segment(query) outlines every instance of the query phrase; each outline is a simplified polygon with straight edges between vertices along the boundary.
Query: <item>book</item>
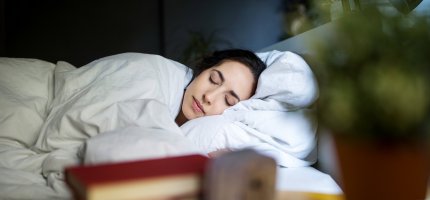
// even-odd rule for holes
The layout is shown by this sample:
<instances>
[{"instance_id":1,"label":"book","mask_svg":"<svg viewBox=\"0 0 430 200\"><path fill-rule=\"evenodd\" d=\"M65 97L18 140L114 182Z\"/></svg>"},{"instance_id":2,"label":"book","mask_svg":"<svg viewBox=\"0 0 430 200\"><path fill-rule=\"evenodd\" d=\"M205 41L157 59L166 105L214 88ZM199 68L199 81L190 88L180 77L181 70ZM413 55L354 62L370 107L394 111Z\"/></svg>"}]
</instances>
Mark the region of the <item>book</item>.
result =
<instances>
[{"instance_id":1,"label":"book","mask_svg":"<svg viewBox=\"0 0 430 200\"><path fill-rule=\"evenodd\" d=\"M134 161L86 166L73 166L65 169L65 177L66 183L71 190L75 199L89 200L130 199L187 199L198 198L202 191L203 177L209 158L201 155L188 155L186 156L180 156L146 160Z\"/></svg>"}]
</instances>

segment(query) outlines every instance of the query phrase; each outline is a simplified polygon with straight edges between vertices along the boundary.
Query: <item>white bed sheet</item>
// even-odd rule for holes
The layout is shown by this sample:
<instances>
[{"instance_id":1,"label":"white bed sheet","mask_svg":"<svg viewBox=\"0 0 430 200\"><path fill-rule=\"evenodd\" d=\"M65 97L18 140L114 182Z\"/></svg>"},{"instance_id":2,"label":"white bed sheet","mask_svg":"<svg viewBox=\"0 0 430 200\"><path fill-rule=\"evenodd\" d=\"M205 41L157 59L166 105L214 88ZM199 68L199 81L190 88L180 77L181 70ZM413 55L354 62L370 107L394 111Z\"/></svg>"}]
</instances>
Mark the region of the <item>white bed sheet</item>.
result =
<instances>
[{"instance_id":1,"label":"white bed sheet","mask_svg":"<svg viewBox=\"0 0 430 200\"><path fill-rule=\"evenodd\" d=\"M329 194L342 194L342 190L339 186L329 174L326 174L312 167L305 167L289 168L279 167L277 173L277 191L290 191L307 192L311 192Z\"/></svg>"}]
</instances>

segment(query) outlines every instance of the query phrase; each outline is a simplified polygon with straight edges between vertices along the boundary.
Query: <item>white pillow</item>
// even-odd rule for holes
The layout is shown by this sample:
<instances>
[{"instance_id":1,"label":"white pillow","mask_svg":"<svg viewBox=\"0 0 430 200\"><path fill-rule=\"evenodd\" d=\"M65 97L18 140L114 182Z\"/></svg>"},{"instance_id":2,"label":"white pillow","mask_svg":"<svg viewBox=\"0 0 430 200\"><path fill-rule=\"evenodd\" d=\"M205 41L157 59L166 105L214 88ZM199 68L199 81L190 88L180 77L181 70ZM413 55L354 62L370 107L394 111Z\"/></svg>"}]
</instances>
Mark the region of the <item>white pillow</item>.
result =
<instances>
[{"instance_id":1,"label":"white pillow","mask_svg":"<svg viewBox=\"0 0 430 200\"><path fill-rule=\"evenodd\" d=\"M222 115L214 115L210 116L202 117L191 120L187 122L180 127L186 137L190 139L201 149L206 153L212 152L225 149L237 149L242 147L243 145L260 141L259 139L250 135L244 130L226 118Z\"/></svg>"},{"instance_id":2,"label":"white pillow","mask_svg":"<svg viewBox=\"0 0 430 200\"><path fill-rule=\"evenodd\" d=\"M286 112L277 112L273 115L267 115L260 118L255 127L245 125L239 121L232 121L227 117L223 115L216 115L203 117L194 119L187 122L180 127L186 137L188 138L206 154L220 150L237 150L247 148L251 148L274 158L280 166L289 167L295 167L308 166L316 162L317 157L315 149L316 141L315 135L317 127L317 123L315 118L313 109L301 109L301 110ZM251 111L251 114L259 115L259 111ZM271 120L272 117L279 117L277 120ZM281 117L275 115L284 115Z\"/></svg>"},{"instance_id":3,"label":"white pillow","mask_svg":"<svg viewBox=\"0 0 430 200\"><path fill-rule=\"evenodd\" d=\"M287 51L283 52L275 51L270 51L272 52L258 54L262 60L266 60L267 69L265 69L259 78L257 88L255 94L251 99L261 99L265 100L268 99L287 104L292 109L308 107L318 98L319 92L317 81L310 67L302 57L294 53Z\"/></svg>"},{"instance_id":4,"label":"white pillow","mask_svg":"<svg viewBox=\"0 0 430 200\"><path fill-rule=\"evenodd\" d=\"M55 65L45 61L35 59L15 58L0 58L0 137L14 140L26 145L31 146L35 141L43 123L48 113L48 108L53 98L53 73Z\"/></svg>"}]
</instances>

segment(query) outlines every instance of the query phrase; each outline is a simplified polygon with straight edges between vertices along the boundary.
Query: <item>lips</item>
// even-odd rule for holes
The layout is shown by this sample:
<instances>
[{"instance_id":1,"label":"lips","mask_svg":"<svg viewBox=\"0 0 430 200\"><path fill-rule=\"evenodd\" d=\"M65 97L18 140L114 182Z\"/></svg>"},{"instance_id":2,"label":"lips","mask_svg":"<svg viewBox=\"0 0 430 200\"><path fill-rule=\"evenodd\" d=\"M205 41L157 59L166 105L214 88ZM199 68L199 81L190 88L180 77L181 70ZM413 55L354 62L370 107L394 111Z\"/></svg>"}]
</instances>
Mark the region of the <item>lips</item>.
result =
<instances>
[{"instance_id":1,"label":"lips","mask_svg":"<svg viewBox=\"0 0 430 200\"><path fill-rule=\"evenodd\" d=\"M193 97L193 101L192 106L193 110L198 113L202 113L205 114L204 110L202 106L198 100Z\"/></svg>"}]
</instances>

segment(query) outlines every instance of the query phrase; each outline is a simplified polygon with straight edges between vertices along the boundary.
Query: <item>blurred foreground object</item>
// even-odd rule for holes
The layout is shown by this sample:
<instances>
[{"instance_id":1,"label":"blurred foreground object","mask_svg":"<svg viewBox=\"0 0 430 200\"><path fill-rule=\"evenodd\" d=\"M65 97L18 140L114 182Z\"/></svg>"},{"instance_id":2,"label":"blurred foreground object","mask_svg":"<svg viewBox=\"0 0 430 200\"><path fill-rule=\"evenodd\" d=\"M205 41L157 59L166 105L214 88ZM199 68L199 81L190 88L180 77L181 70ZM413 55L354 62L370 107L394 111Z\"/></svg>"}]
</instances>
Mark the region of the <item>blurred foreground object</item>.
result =
<instances>
[{"instance_id":1,"label":"blurred foreground object","mask_svg":"<svg viewBox=\"0 0 430 200\"><path fill-rule=\"evenodd\" d=\"M396 9L404 14L408 14L410 12L419 5L422 1L423 0L389 0L393 5Z\"/></svg>"},{"instance_id":2,"label":"blurred foreground object","mask_svg":"<svg viewBox=\"0 0 430 200\"><path fill-rule=\"evenodd\" d=\"M66 168L66 181L75 199L99 200L136 199L198 199L221 200L269 200L274 199L276 190L276 163L274 159L260 154L253 150L241 150L223 154L218 157L211 159L201 155L189 155L163 158L101 164L85 166L74 166Z\"/></svg>"},{"instance_id":3,"label":"blurred foreground object","mask_svg":"<svg viewBox=\"0 0 430 200\"><path fill-rule=\"evenodd\" d=\"M190 155L188 156L183 156L133 161L101 164L88 166L77 166L66 168L66 182L73 193L74 199L91 200L100 200L137 199L185 199L196 198L201 195L202 181L209 158L201 155Z\"/></svg>"},{"instance_id":4,"label":"blurred foreground object","mask_svg":"<svg viewBox=\"0 0 430 200\"><path fill-rule=\"evenodd\" d=\"M225 154L217 158L213 159L206 173L204 195L205 193L205 200L271 200L275 198L276 176L276 163L272 158L259 154L252 150L244 150L242 151L234 152Z\"/></svg>"},{"instance_id":5,"label":"blurred foreground object","mask_svg":"<svg viewBox=\"0 0 430 200\"><path fill-rule=\"evenodd\" d=\"M322 129L333 134L337 149L343 188L347 199L425 199L430 169L430 72L430 23L428 18L423 16L398 14L381 12L375 7L370 6L357 12L348 13L335 21L335 33L330 39L313 44L316 52L316 60L319 65L316 70L321 90L319 105L319 119ZM416 1L408 1L410 5L417 6Z\"/></svg>"}]
</instances>

